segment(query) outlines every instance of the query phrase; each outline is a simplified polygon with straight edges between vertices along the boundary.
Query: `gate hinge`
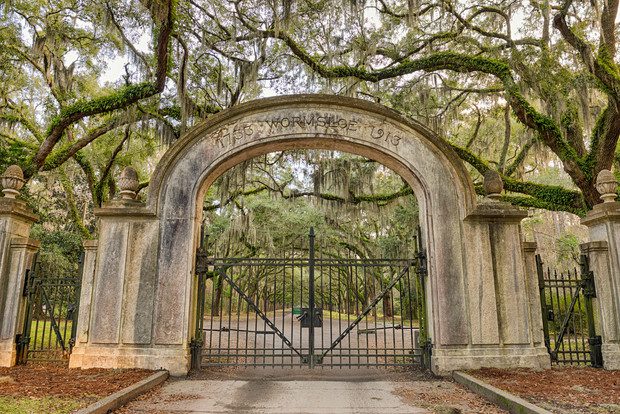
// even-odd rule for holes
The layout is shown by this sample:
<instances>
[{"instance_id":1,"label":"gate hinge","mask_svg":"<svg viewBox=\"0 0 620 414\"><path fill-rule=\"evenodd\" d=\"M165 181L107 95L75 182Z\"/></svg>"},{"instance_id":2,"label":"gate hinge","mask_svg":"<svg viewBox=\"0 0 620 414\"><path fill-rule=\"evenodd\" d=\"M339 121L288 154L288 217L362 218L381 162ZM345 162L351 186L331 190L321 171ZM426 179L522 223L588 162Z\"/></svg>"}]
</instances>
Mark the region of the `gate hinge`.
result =
<instances>
[{"instance_id":1,"label":"gate hinge","mask_svg":"<svg viewBox=\"0 0 620 414\"><path fill-rule=\"evenodd\" d=\"M208 272L208 268L209 264L208 255L206 251L202 249L198 249L196 253L196 258L195 273L198 275L205 274Z\"/></svg>"},{"instance_id":2,"label":"gate hinge","mask_svg":"<svg viewBox=\"0 0 620 414\"><path fill-rule=\"evenodd\" d=\"M597 368L603 368L602 343L602 338L599 334L595 336L591 337L588 340L590 348L590 356L591 360L590 360L592 367Z\"/></svg>"},{"instance_id":3,"label":"gate hinge","mask_svg":"<svg viewBox=\"0 0 620 414\"><path fill-rule=\"evenodd\" d=\"M589 258L585 255L581 255L581 288L582 286L584 296L588 298L596 298L596 290L594 280L594 272L590 270L589 265Z\"/></svg>"},{"instance_id":4,"label":"gate hinge","mask_svg":"<svg viewBox=\"0 0 620 414\"><path fill-rule=\"evenodd\" d=\"M582 276L582 280L581 282L584 296L590 298L596 298L596 288L595 288L593 272L589 271L588 273Z\"/></svg>"},{"instance_id":5,"label":"gate hinge","mask_svg":"<svg viewBox=\"0 0 620 414\"><path fill-rule=\"evenodd\" d=\"M428 274L427 264L427 260L425 252L422 250L417 253L417 269L416 269L418 276L427 276Z\"/></svg>"},{"instance_id":6,"label":"gate hinge","mask_svg":"<svg viewBox=\"0 0 620 414\"><path fill-rule=\"evenodd\" d=\"M17 350L23 349L29 345L30 343L30 336L27 336L22 333L23 334L17 334L15 337L15 341L17 348Z\"/></svg>"},{"instance_id":7,"label":"gate hinge","mask_svg":"<svg viewBox=\"0 0 620 414\"><path fill-rule=\"evenodd\" d=\"M194 349L195 348L200 348L204 345L204 341L200 338L192 338L190 342L190 348Z\"/></svg>"}]
</instances>

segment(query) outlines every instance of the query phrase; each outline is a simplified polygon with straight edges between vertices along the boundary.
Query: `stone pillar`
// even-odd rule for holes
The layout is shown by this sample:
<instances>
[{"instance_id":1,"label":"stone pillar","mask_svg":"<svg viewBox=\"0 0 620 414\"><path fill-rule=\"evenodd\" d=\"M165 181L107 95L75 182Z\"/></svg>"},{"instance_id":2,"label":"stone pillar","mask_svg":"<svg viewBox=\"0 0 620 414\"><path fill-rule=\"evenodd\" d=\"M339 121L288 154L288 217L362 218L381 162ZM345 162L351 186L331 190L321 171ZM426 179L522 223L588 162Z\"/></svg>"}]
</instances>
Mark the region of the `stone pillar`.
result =
<instances>
[{"instance_id":1,"label":"stone pillar","mask_svg":"<svg viewBox=\"0 0 620 414\"><path fill-rule=\"evenodd\" d=\"M597 177L597 189L602 195L603 203L597 204L581 222L589 228L590 242L581 245L582 251L589 256L590 268L593 271L597 297L593 300L596 312L597 332L602 338L602 344L603 364L606 369L620 369L620 202L615 201L617 184L612 174L607 170L602 170Z\"/></svg>"},{"instance_id":2,"label":"stone pillar","mask_svg":"<svg viewBox=\"0 0 620 414\"><path fill-rule=\"evenodd\" d=\"M544 345L544 335L540 294L540 289L536 263L536 252L537 246L536 242L522 242L525 265L526 288L529 300L528 302L532 327L531 326L532 337L532 341L535 346Z\"/></svg>"},{"instance_id":3,"label":"stone pillar","mask_svg":"<svg viewBox=\"0 0 620 414\"><path fill-rule=\"evenodd\" d=\"M96 240L86 240L83 244L84 249L83 270L80 292L80 301L76 339L76 343L84 343L88 342L88 335L90 323L92 296L93 294L93 284L94 280L98 241Z\"/></svg>"},{"instance_id":4,"label":"stone pillar","mask_svg":"<svg viewBox=\"0 0 620 414\"><path fill-rule=\"evenodd\" d=\"M185 374L189 366L189 350L186 345L160 344L156 343L153 332L158 322L154 317L154 299L157 286L157 267L159 232L159 222L156 216L135 199L138 181L134 170L128 167L123 173L119 182L122 198L110 201L103 208L94 210L99 222L99 240L87 242L80 305L77 341L70 358L70 367L132 368L137 367L152 369L166 368L173 374Z\"/></svg>"},{"instance_id":5,"label":"stone pillar","mask_svg":"<svg viewBox=\"0 0 620 414\"><path fill-rule=\"evenodd\" d=\"M550 368L550 358L542 339L540 303L533 253L534 245L522 243L520 221L528 215L526 211L498 200L502 187L501 180L498 175L494 177L485 177L485 186L488 195L464 221L467 275L467 307L470 329L470 342L466 347L447 349L433 349L434 372L441 374L457 369L475 369L483 367L513 368L522 367L541 369Z\"/></svg>"},{"instance_id":6,"label":"stone pillar","mask_svg":"<svg viewBox=\"0 0 620 414\"><path fill-rule=\"evenodd\" d=\"M4 197L0 198L0 366L13 366L16 362L16 335L21 332L24 315L25 298L23 295L26 271L32 263L32 259L38 248L39 243L29 238L31 228L37 217L27 206L25 202L17 198L19 191L24 184L22 170L17 166L10 166L0 179L3 189Z\"/></svg>"}]
</instances>

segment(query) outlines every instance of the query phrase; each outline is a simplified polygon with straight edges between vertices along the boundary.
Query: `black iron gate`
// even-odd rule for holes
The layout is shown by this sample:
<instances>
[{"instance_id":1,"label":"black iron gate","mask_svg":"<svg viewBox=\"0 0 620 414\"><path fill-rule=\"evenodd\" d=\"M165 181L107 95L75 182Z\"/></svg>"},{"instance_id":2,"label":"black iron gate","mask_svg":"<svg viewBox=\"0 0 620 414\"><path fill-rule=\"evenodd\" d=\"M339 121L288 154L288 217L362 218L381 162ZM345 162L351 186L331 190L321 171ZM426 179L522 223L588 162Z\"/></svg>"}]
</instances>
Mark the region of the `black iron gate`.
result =
<instances>
[{"instance_id":1,"label":"black iron gate","mask_svg":"<svg viewBox=\"0 0 620 414\"><path fill-rule=\"evenodd\" d=\"M293 248L278 258L210 258L203 247L198 250L196 270L198 291L196 327L192 347L192 368L211 366L307 366L311 367L402 366L421 364L430 350L426 334L426 316L424 295L426 270L424 253L419 248L412 259L361 259L329 251L316 243L312 229L305 246Z\"/></svg>"},{"instance_id":2,"label":"black iron gate","mask_svg":"<svg viewBox=\"0 0 620 414\"><path fill-rule=\"evenodd\" d=\"M37 257L31 270L27 271L23 294L26 298L25 315L22 332L17 338L17 363L24 364L28 361L67 361L75 342L76 333L82 269L82 257L75 273L64 275L48 275L43 272L40 262Z\"/></svg>"},{"instance_id":3,"label":"black iron gate","mask_svg":"<svg viewBox=\"0 0 620 414\"><path fill-rule=\"evenodd\" d=\"M560 272L548 268L544 269L540 255L536 255L536 262L540 293L541 306L543 317L543 327L545 344L550 354L552 363L561 364L589 365L595 367L602 367L601 336L596 334L592 299L596 297L593 273L589 268L589 263L587 255L582 255L580 259L580 270L575 269L564 272Z\"/></svg>"}]
</instances>

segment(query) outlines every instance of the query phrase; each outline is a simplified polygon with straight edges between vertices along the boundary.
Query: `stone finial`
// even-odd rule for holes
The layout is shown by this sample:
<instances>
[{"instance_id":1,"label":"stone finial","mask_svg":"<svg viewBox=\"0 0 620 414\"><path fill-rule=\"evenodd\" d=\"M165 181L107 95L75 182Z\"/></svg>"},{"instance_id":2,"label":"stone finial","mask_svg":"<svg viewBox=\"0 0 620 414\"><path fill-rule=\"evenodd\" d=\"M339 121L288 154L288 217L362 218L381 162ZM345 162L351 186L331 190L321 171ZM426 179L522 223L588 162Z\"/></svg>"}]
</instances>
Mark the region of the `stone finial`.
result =
<instances>
[{"instance_id":1,"label":"stone finial","mask_svg":"<svg viewBox=\"0 0 620 414\"><path fill-rule=\"evenodd\" d=\"M3 189L2 190L4 197L8 198L15 199L19 193L19 190L24 186L25 182L23 172L21 168L17 165L12 165L7 168L2 176L0 176L0 183Z\"/></svg>"},{"instance_id":2,"label":"stone finial","mask_svg":"<svg viewBox=\"0 0 620 414\"><path fill-rule=\"evenodd\" d=\"M484 175L484 181L483 186L488 198L492 200L498 200L504 188L504 184L502 179L498 172L493 170L488 170Z\"/></svg>"},{"instance_id":3,"label":"stone finial","mask_svg":"<svg viewBox=\"0 0 620 414\"><path fill-rule=\"evenodd\" d=\"M596 190L600 193L604 203L609 203L615 201L617 197L616 191L618 183L613 174L610 170L604 169L599 172L597 176L596 183Z\"/></svg>"},{"instance_id":4,"label":"stone finial","mask_svg":"<svg viewBox=\"0 0 620 414\"><path fill-rule=\"evenodd\" d=\"M137 192L139 187L139 183L137 171L129 166L124 168L119 178L118 186L119 184L121 198L127 200L134 200L137 196Z\"/></svg>"}]
</instances>

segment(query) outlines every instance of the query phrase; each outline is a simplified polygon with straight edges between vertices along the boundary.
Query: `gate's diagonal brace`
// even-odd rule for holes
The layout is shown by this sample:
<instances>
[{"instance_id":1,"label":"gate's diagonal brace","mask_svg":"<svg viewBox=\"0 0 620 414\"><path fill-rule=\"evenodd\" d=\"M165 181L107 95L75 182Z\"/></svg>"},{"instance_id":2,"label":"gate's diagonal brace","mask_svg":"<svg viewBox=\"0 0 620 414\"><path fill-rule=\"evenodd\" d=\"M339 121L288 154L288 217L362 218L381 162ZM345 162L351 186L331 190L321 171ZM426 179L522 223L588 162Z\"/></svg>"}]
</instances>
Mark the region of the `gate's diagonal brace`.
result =
<instances>
[{"instance_id":1,"label":"gate's diagonal brace","mask_svg":"<svg viewBox=\"0 0 620 414\"><path fill-rule=\"evenodd\" d=\"M45 302L50 318L50 322L59 342L62 348L63 352L66 351L65 343L59 328L56 322L54 314L54 310L50 302L44 287L40 285L41 292Z\"/></svg>"},{"instance_id":2,"label":"gate's diagonal brace","mask_svg":"<svg viewBox=\"0 0 620 414\"><path fill-rule=\"evenodd\" d=\"M411 263L402 269L400 273L390 282L378 296L373 299L373 300L353 322L341 333L339 337L335 339L328 349L323 352L320 358L320 361L339 344L372 310L387 293L387 292L393 288L404 275L408 273L411 266Z\"/></svg>"},{"instance_id":3,"label":"gate's diagonal brace","mask_svg":"<svg viewBox=\"0 0 620 414\"><path fill-rule=\"evenodd\" d=\"M578 298L582 287L580 284L576 289L574 294L573 294L569 309L568 309L560 330L560 333L556 341L554 348L554 354L558 354L557 353L560 347L563 342L563 338L565 334L572 315Z\"/></svg>"},{"instance_id":4,"label":"gate's diagonal brace","mask_svg":"<svg viewBox=\"0 0 620 414\"><path fill-rule=\"evenodd\" d=\"M254 311L274 332L291 350L295 352L298 356L303 358L302 354L294 347L290 341L275 325L257 306L241 289L226 273L227 267L221 267L217 273L228 282L231 286L250 306Z\"/></svg>"}]
</instances>

